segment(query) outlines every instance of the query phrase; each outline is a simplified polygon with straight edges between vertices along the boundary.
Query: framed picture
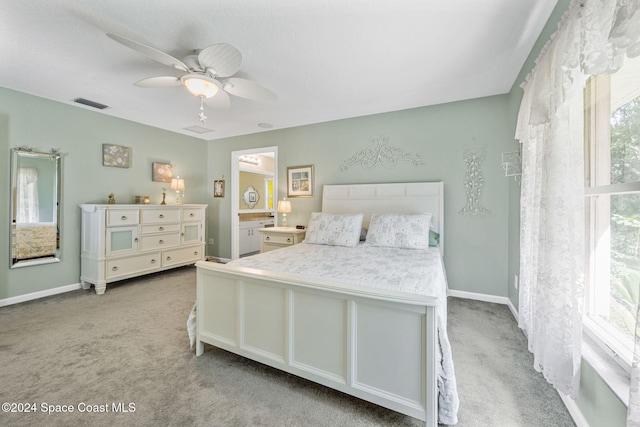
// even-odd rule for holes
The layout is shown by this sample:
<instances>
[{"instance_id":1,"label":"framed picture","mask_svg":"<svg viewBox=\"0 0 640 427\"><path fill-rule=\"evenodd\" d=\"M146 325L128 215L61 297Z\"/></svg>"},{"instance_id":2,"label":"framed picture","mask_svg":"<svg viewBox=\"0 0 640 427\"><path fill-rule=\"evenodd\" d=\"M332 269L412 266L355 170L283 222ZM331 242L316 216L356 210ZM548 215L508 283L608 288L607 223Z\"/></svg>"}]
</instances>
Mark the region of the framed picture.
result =
<instances>
[{"instance_id":1,"label":"framed picture","mask_svg":"<svg viewBox=\"0 0 640 427\"><path fill-rule=\"evenodd\" d=\"M214 197L224 197L225 185L225 181L223 180L214 180Z\"/></svg>"},{"instance_id":2,"label":"framed picture","mask_svg":"<svg viewBox=\"0 0 640 427\"><path fill-rule=\"evenodd\" d=\"M287 169L287 197L313 197L313 165L289 167Z\"/></svg>"},{"instance_id":3,"label":"framed picture","mask_svg":"<svg viewBox=\"0 0 640 427\"><path fill-rule=\"evenodd\" d=\"M172 165L167 163L163 163L153 162L152 165L152 181L156 182L160 182L171 183L172 173Z\"/></svg>"},{"instance_id":4,"label":"framed picture","mask_svg":"<svg viewBox=\"0 0 640 427\"><path fill-rule=\"evenodd\" d=\"M103 166L126 168L130 168L130 148L123 146L108 144L102 144L103 158Z\"/></svg>"}]
</instances>

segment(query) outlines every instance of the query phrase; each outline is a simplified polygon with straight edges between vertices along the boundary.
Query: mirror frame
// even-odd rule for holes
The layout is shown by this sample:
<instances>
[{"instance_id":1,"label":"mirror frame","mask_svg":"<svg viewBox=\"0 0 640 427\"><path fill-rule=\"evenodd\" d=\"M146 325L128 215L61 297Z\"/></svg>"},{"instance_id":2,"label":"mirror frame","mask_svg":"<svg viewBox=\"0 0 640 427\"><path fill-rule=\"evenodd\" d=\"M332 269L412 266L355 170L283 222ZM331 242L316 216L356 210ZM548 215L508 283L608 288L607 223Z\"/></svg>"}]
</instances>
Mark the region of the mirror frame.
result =
<instances>
[{"instance_id":1,"label":"mirror frame","mask_svg":"<svg viewBox=\"0 0 640 427\"><path fill-rule=\"evenodd\" d=\"M253 186L249 185L243 194L242 198L244 203L251 209L253 209L256 205L260 199L260 196L256 189ZM252 194L254 199L252 201Z\"/></svg>"},{"instance_id":2,"label":"mirror frame","mask_svg":"<svg viewBox=\"0 0 640 427\"><path fill-rule=\"evenodd\" d=\"M62 161L60 153L54 149L49 153L36 152L28 148L19 147L11 149L10 169L10 203L9 258L10 268L14 268L60 262L61 258L61 177ZM52 212L53 217L51 222L55 224L56 230L56 248L52 255L28 259L15 259L13 248L15 241L17 202L17 192L18 170L21 158L47 159L55 163L53 170L52 182L52 189L53 193L51 199L53 203Z\"/></svg>"}]
</instances>

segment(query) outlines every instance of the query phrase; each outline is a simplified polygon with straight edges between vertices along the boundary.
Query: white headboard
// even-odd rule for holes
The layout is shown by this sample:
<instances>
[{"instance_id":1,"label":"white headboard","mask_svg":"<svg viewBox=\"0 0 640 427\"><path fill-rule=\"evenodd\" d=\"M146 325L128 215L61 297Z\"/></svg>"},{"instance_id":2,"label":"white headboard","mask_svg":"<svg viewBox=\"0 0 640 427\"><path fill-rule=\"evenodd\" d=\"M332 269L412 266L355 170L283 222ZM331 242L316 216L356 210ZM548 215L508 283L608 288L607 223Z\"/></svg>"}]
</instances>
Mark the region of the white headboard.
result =
<instances>
[{"instance_id":1,"label":"white headboard","mask_svg":"<svg viewBox=\"0 0 640 427\"><path fill-rule=\"evenodd\" d=\"M371 214L376 213L403 213L407 214L424 213L431 213L433 219L432 228L440 234L440 251L444 254L444 182L417 182L411 183L359 184L337 185L324 185L323 192L322 211L330 213L364 213L363 227L368 228Z\"/></svg>"}]
</instances>

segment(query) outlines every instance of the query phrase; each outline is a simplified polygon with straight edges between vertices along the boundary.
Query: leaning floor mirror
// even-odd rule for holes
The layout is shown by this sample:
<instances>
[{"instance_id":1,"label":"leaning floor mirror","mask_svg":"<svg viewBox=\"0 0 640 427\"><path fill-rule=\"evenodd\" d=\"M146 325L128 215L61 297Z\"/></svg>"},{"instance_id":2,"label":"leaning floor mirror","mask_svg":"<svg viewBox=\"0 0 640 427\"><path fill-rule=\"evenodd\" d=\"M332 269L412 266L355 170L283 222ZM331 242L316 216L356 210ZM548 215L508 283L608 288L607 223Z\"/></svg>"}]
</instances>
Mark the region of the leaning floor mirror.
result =
<instances>
[{"instance_id":1,"label":"leaning floor mirror","mask_svg":"<svg viewBox=\"0 0 640 427\"><path fill-rule=\"evenodd\" d=\"M10 199L11 220L10 241L10 268L23 267L60 261L60 223L61 155L55 150L49 153L35 152L29 149L15 148L11 150Z\"/></svg>"}]
</instances>

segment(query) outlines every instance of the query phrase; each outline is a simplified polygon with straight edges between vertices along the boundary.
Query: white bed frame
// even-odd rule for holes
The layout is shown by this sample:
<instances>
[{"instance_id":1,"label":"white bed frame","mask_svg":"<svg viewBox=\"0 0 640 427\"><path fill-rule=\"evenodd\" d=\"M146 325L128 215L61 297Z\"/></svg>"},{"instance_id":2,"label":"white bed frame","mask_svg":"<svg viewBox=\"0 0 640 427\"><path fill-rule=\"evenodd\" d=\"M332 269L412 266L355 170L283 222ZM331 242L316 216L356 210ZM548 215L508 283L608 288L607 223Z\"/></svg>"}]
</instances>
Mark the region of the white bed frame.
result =
<instances>
[{"instance_id":1,"label":"white bed frame","mask_svg":"<svg viewBox=\"0 0 640 427\"><path fill-rule=\"evenodd\" d=\"M437 426L436 298L347 285L329 281L200 261L197 265L197 322L196 355L202 355L206 343L226 350L424 421L427 426ZM443 251L443 182L423 183L345 185L324 185L322 208L324 212L364 213L367 226L371 213L433 213L433 227L441 234L440 247Z\"/></svg>"}]
</instances>

